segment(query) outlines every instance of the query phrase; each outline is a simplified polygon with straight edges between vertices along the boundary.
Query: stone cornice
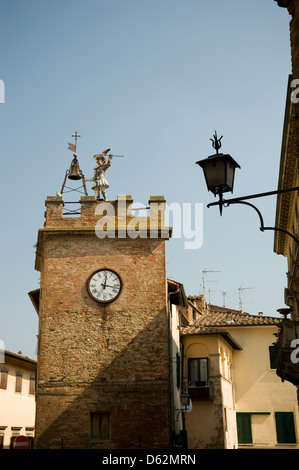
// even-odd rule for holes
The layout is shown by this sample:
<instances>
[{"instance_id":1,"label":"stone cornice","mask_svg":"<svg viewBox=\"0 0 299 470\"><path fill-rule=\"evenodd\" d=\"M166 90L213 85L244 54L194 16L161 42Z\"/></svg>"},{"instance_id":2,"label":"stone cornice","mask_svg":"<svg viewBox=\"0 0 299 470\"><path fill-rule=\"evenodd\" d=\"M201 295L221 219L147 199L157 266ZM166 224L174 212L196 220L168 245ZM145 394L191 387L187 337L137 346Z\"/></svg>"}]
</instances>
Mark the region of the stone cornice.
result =
<instances>
[{"instance_id":1,"label":"stone cornice","mask_svg":"<svg viewBox=\"0 0 299 470\"><path fill-rule=\"evenodd\" d=\"M290 97L290 82L292 77L290 76L288 88L282 144L280 165L278 189L285 189L293 187L297 185L298 157L298 147L297 143L298 137L296 122L295 108L292 104ZM298 195L294 192L290 192L288 193L280 194L277 196L276 219L275 226L288 231L292 231L290 226L291 222L291 215L294 199ZM274 242L274 251L278 254L287 255L290 238L288 235L282 232L276 232Z\"/></svg>"},{"instance_id":2,"label":"stone cornice","mask_svg":"<svg viewBox=\"0 0 299 470\"><path fill-rule=\"evenodd\" d=\"M137 238L141 240L150 239L166 241L172 236L172 227L168 227L159 225L150 225L150 218L145 218L146 223L136 230L136 236L134 236L134 230L130 231L126 223L127 219L125 219L125 224L123 225L114 224L112 230L108 227L98 232L103 232L103 235L97 233L97 229L95 226L71 227L45 227L38 230L38 238L36 247L35 270L41 271L43 256L44 245L46 237L51 237L56 236L60 237L67 236L92 236L100 242L106 239L117 239L126 240L131 239L135 242Z\"/></svg>"}]
</instances>

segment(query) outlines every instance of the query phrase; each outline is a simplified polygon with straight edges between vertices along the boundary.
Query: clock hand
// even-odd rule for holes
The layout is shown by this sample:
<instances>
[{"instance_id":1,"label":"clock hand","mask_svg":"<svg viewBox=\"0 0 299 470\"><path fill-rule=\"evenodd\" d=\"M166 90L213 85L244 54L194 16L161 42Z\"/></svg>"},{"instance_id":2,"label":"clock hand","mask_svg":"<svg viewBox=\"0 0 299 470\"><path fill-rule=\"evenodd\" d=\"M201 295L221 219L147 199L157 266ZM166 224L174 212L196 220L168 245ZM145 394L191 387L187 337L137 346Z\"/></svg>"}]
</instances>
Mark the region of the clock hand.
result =
<instances>
[{"instance_id":1,"label":"clock hand","mask_svg":"<svg viewBox=\"0 0 299 470\"><path fill-rule=\"evenodd\" d=\"M112 288L116 288L116 286L113 286L105 284L106 285L102 284L100 285L104 286L104 288L108 287Z\"/></svg>"},{"instance_id":2,"label":"clock hand","mask_svg":"<svg viewBox=\"0 0 299 470\"><path fill-rule=\"evenodd\" d=\"M105 290L106 286L107 278L107 274L105 271L104 276L104 284L101 285L104 287Z\"/></svg>"}]
</instances>

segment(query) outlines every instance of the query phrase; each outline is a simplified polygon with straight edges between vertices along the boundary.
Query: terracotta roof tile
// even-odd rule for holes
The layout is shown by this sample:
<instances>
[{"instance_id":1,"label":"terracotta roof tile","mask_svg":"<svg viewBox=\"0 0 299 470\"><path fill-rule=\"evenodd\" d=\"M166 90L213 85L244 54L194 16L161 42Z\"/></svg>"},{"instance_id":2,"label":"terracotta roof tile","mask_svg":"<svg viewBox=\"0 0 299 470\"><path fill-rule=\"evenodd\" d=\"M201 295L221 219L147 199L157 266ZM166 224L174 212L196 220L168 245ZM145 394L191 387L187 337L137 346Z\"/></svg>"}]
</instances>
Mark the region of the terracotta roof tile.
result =
<instances>
[{"instance_id":1,"label":"terracotta roof tile","mask_svg":"<svg viewBox=\"0 0 299 470\"><path fill-rule=\"evenodd\" d=\"M220 309L223 311L216 311L216 310L205 313L198 318L194 324L184 329L185 333L189 327L194 333L197 328L199 333L203 328L210 327L220 327L243 326L266 325L277 325L281 323L281 319L277 317L273 317L261 315L252 315L245 312L233 310L225 309Z\"/></svg>"}]
</instances>

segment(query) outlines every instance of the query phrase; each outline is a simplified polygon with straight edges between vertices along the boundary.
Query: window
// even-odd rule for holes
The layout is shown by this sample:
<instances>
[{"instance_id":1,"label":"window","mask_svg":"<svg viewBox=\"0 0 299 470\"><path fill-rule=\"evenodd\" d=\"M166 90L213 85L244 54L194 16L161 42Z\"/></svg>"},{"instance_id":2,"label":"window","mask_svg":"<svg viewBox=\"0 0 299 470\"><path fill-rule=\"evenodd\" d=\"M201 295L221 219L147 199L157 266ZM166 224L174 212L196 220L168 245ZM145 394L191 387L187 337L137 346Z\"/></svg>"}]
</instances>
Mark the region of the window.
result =
<instances>
[{"instance_id":1,"label":"window","mask_svg":"<svg viewBox=\"0 0 299 470\"><path fill-rule=\"evenodd\" d=\"M29 442L29 446L28 447L29 449L33 449L34 447L34 437L30 436L26 436Z\"/></svg>"},{"instance_id":2,"label":"window","mask_svg":"<svg viewBox=\"0 0 299 470\"><path fill-rule=\"evenodd\" d=\"M251 413L237 413L237 425L238 443L241 444L251 444L252 442L251 418Z\"/></svg>"},{"instance_id":3,"label":"window","mask_svg":"<svg viewBox=\"0 0 299 470\"><path fill-rule=\"evenodd\" d=\"M95 412L90 414L91 420L91 438L105 439L109 439L110 437L110 414L108 413L101 413Z\"/></svg>"},{"instance_id":4,"label":"window","mask_svg":"<svg viewBox=\"0 0 299 470\"><path fill-rule=\"evenodd\" d=\"M14 439L18 436L14 435L10 437L10 444L9 448L12 449L13 449L13 445Z\"/></svg>"},{"instance_id":5,"label":"window","mask_svg":"<svg viewBox=\"0 0 299 470\"><path fill-rule=\"evenodd\" d=\"M22 428L20 427L11 427L12 433L11 437L10 438L10 449L13 449L13 443L16 437L20 436L20 432Z\"/></svg>"},{"instance_id":6,"label":"window","mask_svg":"<svg viewBox=\"0 0 299 470\"><path fill-rule=\"evenodd\" d=\"M296 443L296 438L294 424L294 418L292 412L276 412L275 415L276 426L277 438L277 443L284 443L282 444L291 443Z\"/></svg>"},{"instance_id":7,"label":"window","mask_svg":"<svg viewBox=\"0 0 299 470\"><path fill-rule=\"evenodd\" d=\"M270 364L270 368L273 369L277 369L277 346L275 345L271 345L273 346L269 346L269 350Z\"/></svg>"},{"instance_id":8,"label":"window","mask_svg":"<svg viewBox=\"0 0 299 470\"><path fill-rule=\"evenodd\" d=\"M208 358L196 358L192 359L189 359L188 363L189 369L189 383L191 387L195 387L206 386L208 385Z\"/></svg>"},{"instance_id":9,"label":"window","mask_svg":"<svg viewBox=\"0 0 299 470\"><path fill-rule=\"evenodd\" d=\"M3 368L0 373L0 389L2 389L6 390L7 388L8 370L9 369Z\"/></svg>"}]
</instances>

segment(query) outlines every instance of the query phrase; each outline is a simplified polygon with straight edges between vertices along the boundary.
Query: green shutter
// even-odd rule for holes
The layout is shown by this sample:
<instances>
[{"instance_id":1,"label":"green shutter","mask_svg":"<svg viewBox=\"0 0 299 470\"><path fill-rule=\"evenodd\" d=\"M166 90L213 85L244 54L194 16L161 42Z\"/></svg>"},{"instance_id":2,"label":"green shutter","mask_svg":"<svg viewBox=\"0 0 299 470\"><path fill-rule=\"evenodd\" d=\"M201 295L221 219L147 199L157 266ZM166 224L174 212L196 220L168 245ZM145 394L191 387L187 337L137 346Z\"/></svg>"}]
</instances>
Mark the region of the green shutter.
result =
<instances>
[{"instance_id":1,"label":"green shutter","mask_svg":"<svg viewBox=\"0 0 299 470\"><path fill-rule=\"evenodd\" d=\"M277 346L273 345L274 346L269 346L270 364L270 368L273 369L277 369Z\"/></svg>"},{"instance_id":2,"label":"green shutter","mask_svg":"<svg viewBox=\"0 0 299 470\"><path fill-rule=\"evenodd\" d=\"M247 413L246 414L238 413L237 413L237 426L238 440L239 444L245 444L252 443L251 419L251 415Z\"/></svg>"},{"instance_id":3,"label":"green shutter","mask_svg":"<svg viewBox=\"0 0 299 470\"><path fill-rule=\"evenodd\" d=\"M293 413L291 412L276 412L275 415L276 424L277 438L277 442L286 444L287 443L296 443L296 437L295 433Z\"/></svg>"}]
</instances>

